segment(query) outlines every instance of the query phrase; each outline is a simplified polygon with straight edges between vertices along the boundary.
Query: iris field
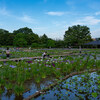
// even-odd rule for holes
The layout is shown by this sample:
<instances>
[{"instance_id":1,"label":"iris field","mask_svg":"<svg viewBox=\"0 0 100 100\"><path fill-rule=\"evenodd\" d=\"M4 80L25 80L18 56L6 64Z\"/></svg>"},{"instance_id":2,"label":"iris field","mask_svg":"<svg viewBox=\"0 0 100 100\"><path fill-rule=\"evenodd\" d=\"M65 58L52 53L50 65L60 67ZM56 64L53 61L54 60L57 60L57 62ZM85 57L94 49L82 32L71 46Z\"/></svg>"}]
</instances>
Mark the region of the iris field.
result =
<instances>
[{"instance_id":1,"label":"iris field","mask_svg":"<svg viewBox=\"0 0 100 100\"><path fill-rule=\"evenodd\" d=\"M99 49L91 50L84 49L80 55L79 50L75 49L71 50L61 49L52 50L36 50L26 51L22 50L16 51L12 50L11 53L11 58L23 58L19 61L9 61L11 60L5 61L0 61L0 99L3 100L4 96L5 97L10 97L6 99L9 100L17 100L18 98L16 97L19 97L19 99L20 100L27 98L31 95L33 94L31 94L27 95L27 97L26 97L24 93L31 90L30 86L27 86L27 83L28 85L30 81L34 83L35 84L40 84L45 80L51 78L53 78L48 81L51 81L48 85L55 83L53 82L58 82L59 84L54 87L37 98L34 99L38 100L43 99L47 100L46 97L48 97L52 94L49 93L52 93L55 99L63 99L61 100L71 99L71 95L73 94L76 99L77 100L81 98L82 99L86 98L91 99L99 99L100 97L100 75L99 77L100 71L100 51ZM24 61L23 57L34 57L41 56L44 51L46 51L51 55L56 55L49 58L41 59L43 58L37 59L25 59ZM83 71L85 70L86 72L76 76L69 78L69 79L62 82L60 82L61 79L70 74L74 72L78 72ZM95 69L97 70L95 72L97 76L93 77L92 77L90 72L89 74L89 70L92 70ZM7 90L7 93L11 95L8 96L6 93L5 95L5 90ZM41 89L43 89L47 88L47 86L45 86ZM0 59L4 58L4 54ZM13 99L11 99L11 97L13 93ZM34 91L33 95L34 93L37 91Z\"/></svg>"}]
</instances>

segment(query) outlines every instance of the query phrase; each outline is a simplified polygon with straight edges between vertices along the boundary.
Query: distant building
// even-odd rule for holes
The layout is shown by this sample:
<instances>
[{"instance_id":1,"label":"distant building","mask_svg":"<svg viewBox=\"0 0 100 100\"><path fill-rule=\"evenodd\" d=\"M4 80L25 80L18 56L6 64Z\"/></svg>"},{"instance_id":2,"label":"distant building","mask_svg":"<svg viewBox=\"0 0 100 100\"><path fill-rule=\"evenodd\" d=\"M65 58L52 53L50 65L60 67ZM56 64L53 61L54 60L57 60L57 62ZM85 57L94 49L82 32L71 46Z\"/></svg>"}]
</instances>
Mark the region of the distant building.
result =
<instances>
[{"instance_id":1,"label":"distant building","mask_svg":"<svg viewBox=\"0 0 100 100\"><path fill-rule=\"evenodd\" d=\"M90 42L88 43L83 44L86 45L89 46L87 45L95 47L100 48L100 38L96 38L95 41Z\"/></svg>"}]
</instances>

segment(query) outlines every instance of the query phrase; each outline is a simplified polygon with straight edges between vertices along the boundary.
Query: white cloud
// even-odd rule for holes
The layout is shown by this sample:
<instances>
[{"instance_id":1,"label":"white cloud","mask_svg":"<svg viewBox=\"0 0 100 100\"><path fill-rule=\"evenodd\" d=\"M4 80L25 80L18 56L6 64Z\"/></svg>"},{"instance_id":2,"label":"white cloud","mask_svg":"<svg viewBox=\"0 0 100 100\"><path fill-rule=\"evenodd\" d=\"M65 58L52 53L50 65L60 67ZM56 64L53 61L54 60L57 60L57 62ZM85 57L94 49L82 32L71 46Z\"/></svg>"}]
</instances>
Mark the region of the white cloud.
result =
<instances>
[{"instance_id":1,"label":"white cloud","mask_svg":"<svg viewBox=\"0 0 100 100\"><path fill-rule=\"evenodd\" d=\"M39 32L47 30L49 28L47 27L35 27L32 29L37 30L41 31Z\"/></svg>"},{"instance_id":2,"label":"white cloud","mask_svg":"<svg viewBox=\"0 0 100 100\"><path fill-rule=\"evenodd\" d=\"M63 39L64 31L57 32L55 31L53 32L48 32L47 35L48 37L56 40L57 39Z\"/></svg>"},{"instance_id":3,"label":"white cloud","mask_svg":"<svg viewBox=\"0 0 100 100\"><path fill-rule=\"evenodd\" d=\"M96 12L95 15L100 15L100 12Z\"/></svg>"},{"instance_id":4,"label":"white cloud","mask_svg":"<svg viewBox=\"0 0 100 100\"><path fill-rule=\"evenodd\" d=\"M52 12L47 12L46 14L54 16L60 16L64 15L64 12L56 12L50 11Z\"/></svg>"},{"instance_id":5,"label":"white cloud","mask_svg":"<svg viewBox=\"0 0 100 100\"><path fill-rule=\"evenodd\" d=\"M99 23L100 23L100 19L97 19L91 16L86 16L88 17L84 17L83 19L76 20L78 21L72 23L72 25L80 24L81 25L95 25Z\"/></svg>"},{"instance_id":6,"label":"white cloud","mask_svg":"<svg viewBox=\"0 0 100 100\"><path fill-rule=\"evenodd\" d=\"M93 30L91 35L93 35L91 36L95 38L100 37L100 29L95 29L97 30Z\"/></svg>"},{"instance_id":7,"label":"white cloud","mask_svg":"<svg viewBox=\"0 0 100 100\"><path fill-rule=\"evenodd\" d=\"M25 16L19 17L17 18L24 22L31 23L35 23L35 20L29 16L27 15L23 15Z\"/></svg>"}]
</instances>

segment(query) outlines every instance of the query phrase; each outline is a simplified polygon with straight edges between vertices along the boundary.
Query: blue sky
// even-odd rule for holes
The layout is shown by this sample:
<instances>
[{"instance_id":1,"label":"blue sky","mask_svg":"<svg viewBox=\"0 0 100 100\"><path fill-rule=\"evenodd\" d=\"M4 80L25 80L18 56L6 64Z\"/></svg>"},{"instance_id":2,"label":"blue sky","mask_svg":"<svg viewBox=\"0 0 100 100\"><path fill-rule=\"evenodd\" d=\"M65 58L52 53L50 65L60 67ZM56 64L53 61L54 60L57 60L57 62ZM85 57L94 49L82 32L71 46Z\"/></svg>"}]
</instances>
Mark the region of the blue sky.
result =
<instances>
[{"instance_id":1,"label":"blue sky","mask_svg":"<svg viewBox=\"0 0 100 100\"><path fill-rule=\"evenodd\" d=\"M38 34L40 36L44 34L44 33L49 37L55 39L63 39L63 35L64 35L69 26L78 25L76 24L84 25L88 26L90 29L92 38L95 38L100 37L100 0L0 0L0 28L2 28L8 30L9 32L13 32L15 30L20 29L18 28L28 27L32 29L34 33Z\"/></svg>"}]
</instances>

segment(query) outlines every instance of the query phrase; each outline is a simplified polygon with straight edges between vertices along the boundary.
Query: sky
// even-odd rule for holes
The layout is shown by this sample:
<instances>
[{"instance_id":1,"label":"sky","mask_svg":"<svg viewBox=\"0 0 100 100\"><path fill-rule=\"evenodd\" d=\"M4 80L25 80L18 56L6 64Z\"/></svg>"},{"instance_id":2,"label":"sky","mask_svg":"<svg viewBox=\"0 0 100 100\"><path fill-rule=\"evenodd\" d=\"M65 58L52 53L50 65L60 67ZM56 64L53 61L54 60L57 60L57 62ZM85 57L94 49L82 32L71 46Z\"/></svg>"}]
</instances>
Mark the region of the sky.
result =
<instances>
[{"instance_id":1,"label":"sky","mask_svg":"<svg viewBox=\"0 0 100 100\"><path fill-rule=\"evenodd\" d=\"M0 28L3 29L7 30L10 32L14 32L12 31L17 30L20 28L27 27L32 29L34 33L39 34L37 35L41 36L44 34L46 34L49 38L56 39L63 39L65 32L66 30L67 32L68 27L72 27L74 25L85 25L90 28L90 30L92 38L96 38L100 37L100 0L0 0Z\"/></svg>"}]
</instances>

